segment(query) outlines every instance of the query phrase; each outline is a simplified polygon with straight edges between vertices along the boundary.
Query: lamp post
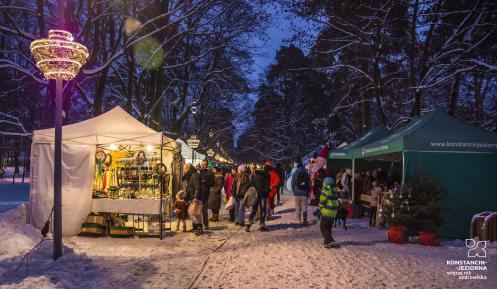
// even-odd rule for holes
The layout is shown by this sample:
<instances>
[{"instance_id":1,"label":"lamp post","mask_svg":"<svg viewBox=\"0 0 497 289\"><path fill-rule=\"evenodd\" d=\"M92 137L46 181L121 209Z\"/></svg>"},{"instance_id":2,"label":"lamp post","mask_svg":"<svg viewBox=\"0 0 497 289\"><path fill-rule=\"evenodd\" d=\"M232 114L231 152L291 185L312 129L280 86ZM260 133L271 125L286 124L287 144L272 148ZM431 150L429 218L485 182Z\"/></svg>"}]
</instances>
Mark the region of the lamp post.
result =
<instances>
[{"instance_id":1,"label":"lamp post","mask_svg":"<svg viewBox=\"0 0 497 289\"><path fill-rule=\"evenodd\" d=\"M63 81L73 79L78 73L80 69L85 63L88 57L88 51L86 47L74 41L72 34L63 30L49 30L49 38L36 40L31 43L30 49L37 66L47 80L53 79L56 83L55 112L55 127L54 172L54 203L53 232L54 246L53 259L55 260L62 256L62 193L61 188L62 182L61 153L62 131L62 103Z\"/></svg>"}]
</instances>

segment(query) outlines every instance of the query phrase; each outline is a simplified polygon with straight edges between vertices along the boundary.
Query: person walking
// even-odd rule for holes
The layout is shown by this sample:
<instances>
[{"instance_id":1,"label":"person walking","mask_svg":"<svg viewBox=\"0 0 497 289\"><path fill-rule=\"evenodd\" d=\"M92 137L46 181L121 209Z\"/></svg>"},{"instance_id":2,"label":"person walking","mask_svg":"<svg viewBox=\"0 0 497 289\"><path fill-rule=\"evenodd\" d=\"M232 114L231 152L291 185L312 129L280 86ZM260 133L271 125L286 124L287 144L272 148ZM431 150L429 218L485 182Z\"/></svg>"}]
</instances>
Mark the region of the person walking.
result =
<instances>
[{"instance_id":1,"label":"person walking","mask_svg":"<svg viewBox=\"0 0 497 289\"><path fill-rule=\"evenodd\" d=\"M333 247L336 243L332 236L332 229L339 205L338 195L337 194L332 186L335 184L334 180L330 177L326 177L323 184L323 188L321 192L319 206L321 214L320 225L320 229L321 233L324 238L324 245L327 249Z\"/></svg>"},{"instance_id":2,"label":"person walking","mask_svg":"<svg viewBox=\"0 0 497 289\"><path fill-rule=\"evenodd\" d=\"M215 177L213 173L208 169L208 164L207 160L202 160L201 165L200 175L201 185L201 196L200 200L202 203L202 222L205 230L209 228L208 211L208 202L210 190L211 187L214 186L215 181Z\"/></svg>"},{"instance_id":3,"label":"person walking","mask_svg":"<svg viewBox=\"0 0 497 289\"><path fill-rule=\"evenodd\" d=\"M192 223L193 225L193 229L197 235L202 233L202 226L201 211L202 207L201 196L201 185L200 176L196 169L191 164L187 164L184 168L188 172L184 175L188 175L187 195L186 199L191 202L192 207L198 208L198 210L193 210L194 213L191 214Z\"/></svg>"},{"instance_id":4,"label":"person walking","mask_svg":"<svg viewBox=\"0 0 497 289\"><path fill-rule=\"evenodd\" d=\"M227 172L224 181L225 196L227 202L228 201L232 195L232 189L234 181L234 178L236 174L236 168L232 167ZM232 207L229 211L229 222L234 222L235 220L235 211Z\"/></svg>"},{"instance_id":5,"label":"person walking","mask_svg":"<svg viewBox=\"0 0 497 289\"><path fill-rule=\"evenodd\" d=\"M278 187L276 199L276 203L279 205L281 202L281 195L282 193L285 180L285 176L283 168L281 164L279 162L276 166L275 170L278 175L280 179L280 181Z\"/></svg>"},{"instance_id":6,"label":"person walking","mask_svg":"<svg viewBox=\"0 0 497 289\"><path fill-rule=\"evenodd\" d=\"M269 220L274 213L275 205L275 199L280 181L280 179L277 173L273 168L272 164L270 162L266 162L265 165L265 171L269 174L270 180L270 190L268 200L268 205L266 218Z\"/></svg>"},{"instance_id":7,"label":"person walking","mask_svg":"<svg viewBox=\"0 0 497 289\"><path fill-rule=\"evenodd\" d=\"M252 211L251 211L246 229L247 232L250 232L250 229L253 224L253 222L258 210L259 212L259 227L260 231L264 232L269 230L265 227L266 211L270 189L270 177L266 170L256 170L250 185L256 189L257 193L257 200L256 204L252 207Z\"/></svg>"},{"instance_id":8,"label":"person walking","mask_svg":"<svg viewBox=\"0 0 497 289\"><path fill-rule=\"evenodd\" d=\"M234 180L234 183L232 189L232 194L235 200L235 224L242 226L244 225L245 215L245 207L243 203L243 199L245 195L246 190L248 189L249 181L249 176L245 172L246 167L243 164L238 167L238 170Z\"/></svg>"},{"instance_id":9,"label":"person walking","mask_svg":"<svg viewBox=\"0 0 497 289\"><path fill-rule=\"evenodd\" d=\"M224 185L222 171L220 167L213 167L212 172L214 175L214 180L215 178L214 184L210 189L208 200L208 207L212 213L212 218L209 219L210 222L219 222L219 212L221 205L221 191Z\"/></svg>"},{"instance_id":10,"label":"person walking","mask_svg":"<svg viewBox=\"0 0 497 289\"><path fill-rule=\"evenodd\" d=\"M310 178L304 167L300 161L297 166L297 170L292 177L292 190L295 197L295 206L297 218L297 221L305 225L307 224L307 202L310 189Z\"/></svg>"}]
</instances>

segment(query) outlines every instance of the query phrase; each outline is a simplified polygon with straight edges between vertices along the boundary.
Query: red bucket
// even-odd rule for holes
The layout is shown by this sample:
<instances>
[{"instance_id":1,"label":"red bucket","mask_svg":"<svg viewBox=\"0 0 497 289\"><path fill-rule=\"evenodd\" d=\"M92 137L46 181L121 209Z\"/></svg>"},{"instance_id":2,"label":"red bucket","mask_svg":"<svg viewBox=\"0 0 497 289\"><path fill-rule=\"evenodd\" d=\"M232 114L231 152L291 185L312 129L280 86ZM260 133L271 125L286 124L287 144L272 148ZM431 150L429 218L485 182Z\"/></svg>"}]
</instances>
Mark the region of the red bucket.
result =
<instances>
[{"instance_id":1,"label":"red bucket","mask_svg":"<svg viewBox=\"0 0 497 289\"><path fill-rule=\"evenodd\" d=\"M391 227L388 231L388 241L392 243L401 244L402 244L405 242L406 236L406 231L404 228L395 226L393 227Z\"/></svg>"},{"instance_id":2,"label":"red bucket","mask_svg":"<svg viewBox=\"0 0 497 289\"><path fill-rule=\"evenodd\" d=\"M440 241L437 237L435 233L430 233L422 231L420 232L419 233L419 238L420 244L427 246L440 246Z\"/></svg>"}]
</instances>

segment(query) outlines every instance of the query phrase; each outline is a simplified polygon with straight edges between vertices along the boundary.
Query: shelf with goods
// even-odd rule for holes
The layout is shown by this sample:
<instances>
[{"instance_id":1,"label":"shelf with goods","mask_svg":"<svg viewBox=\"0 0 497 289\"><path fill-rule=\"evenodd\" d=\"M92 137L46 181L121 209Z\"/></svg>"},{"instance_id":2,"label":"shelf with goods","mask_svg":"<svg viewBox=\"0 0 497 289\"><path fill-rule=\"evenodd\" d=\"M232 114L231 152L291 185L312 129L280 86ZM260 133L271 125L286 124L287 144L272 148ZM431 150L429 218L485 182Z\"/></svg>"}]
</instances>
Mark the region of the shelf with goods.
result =
<instances>
[{"instance_id":1,"label":"shelf with goods","mask_svg":"<svg viewBox=\"0 0 497 289\"><path fill-rule=\"evenodd\" d=\"M154 235L162 235L161 230L170 230L171 224L171 216L172 174L162 162L160 147L142 146L122 146L118 148L98 147L95 156L95 170L93 184L93 193L92 212L82 227L82 233L87 234L119 236ZM88 222L91 216L103 216L106 221L95 224ZM105 227L105 232L102 232L100 225ZM98 225L98 229L92 228Z\"/></svg>"}]
</instances>

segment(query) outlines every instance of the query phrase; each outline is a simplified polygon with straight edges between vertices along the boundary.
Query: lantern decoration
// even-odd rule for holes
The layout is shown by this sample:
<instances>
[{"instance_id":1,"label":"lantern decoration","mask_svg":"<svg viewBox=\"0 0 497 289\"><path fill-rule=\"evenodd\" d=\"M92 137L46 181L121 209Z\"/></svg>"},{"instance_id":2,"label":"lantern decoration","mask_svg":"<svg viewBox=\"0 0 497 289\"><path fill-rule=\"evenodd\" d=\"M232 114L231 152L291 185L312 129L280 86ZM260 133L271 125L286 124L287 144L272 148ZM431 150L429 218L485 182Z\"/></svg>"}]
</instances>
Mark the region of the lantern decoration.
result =
<instances>
[{"instance_id":1,"label":"lantern decoration","mask_svg":"<svg viewBox=\"0 0 497 289\"><path fill-rule=\"evenodd\" d=\"M192 114L196 114L198 111L198 107L196 106L191 106L190 110Z\"/></svg>"},{"instance_id":2,"label":"lantern decoration","mask_svg":"<svg viewBox=\"0 0 497 289\"><path fill-rule=\"evenodd\" d=\"M56 79L71 80L77 75L81 67L85 64L89 54L87 48L83 45L73 41L73 37L71 33L63 30L49 30L49 36L48 38L36 40L31 43L30 49L38 67L46 79Z\"/></svg>"},{"instance_id":3,"label":"lantern decoration","mask_svg":"<svg viewBox=\"0 0 497 289\"><path fill-rule=\"evenodd\" d=\"M210 157L213 157L215 153L212 149L210 149L207 151L207 155Z\"/></svg>"},{"instance_id":4,"label":"lantern decoration","mask_svg":"<svg viewBox=\"0 0 497 289\"><path fill-rule=\"evenodd\" d=\"M192 135L187 141L188 147L189 145L192 149L196 149L198 148L200 144L200 140L198 139L196 135Z\"/></svg>"}]
</instances>

